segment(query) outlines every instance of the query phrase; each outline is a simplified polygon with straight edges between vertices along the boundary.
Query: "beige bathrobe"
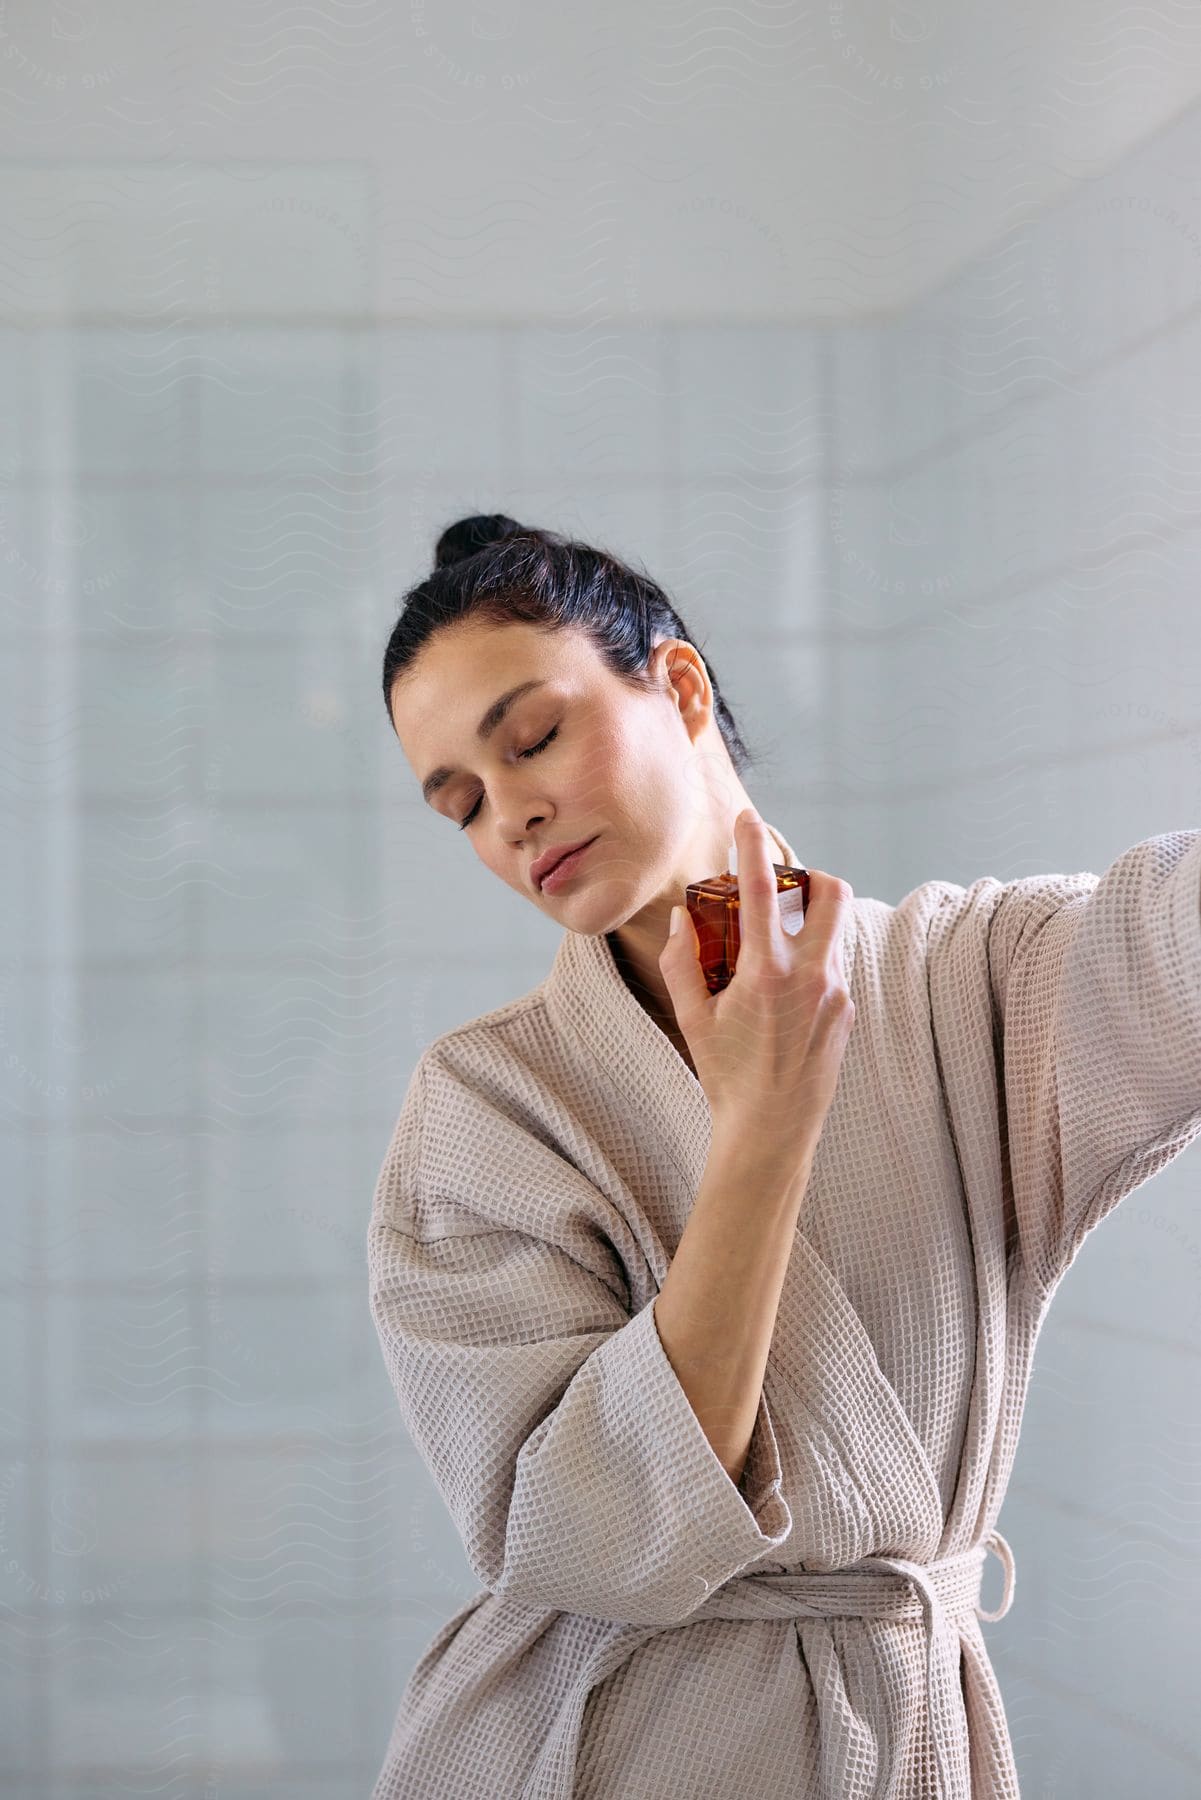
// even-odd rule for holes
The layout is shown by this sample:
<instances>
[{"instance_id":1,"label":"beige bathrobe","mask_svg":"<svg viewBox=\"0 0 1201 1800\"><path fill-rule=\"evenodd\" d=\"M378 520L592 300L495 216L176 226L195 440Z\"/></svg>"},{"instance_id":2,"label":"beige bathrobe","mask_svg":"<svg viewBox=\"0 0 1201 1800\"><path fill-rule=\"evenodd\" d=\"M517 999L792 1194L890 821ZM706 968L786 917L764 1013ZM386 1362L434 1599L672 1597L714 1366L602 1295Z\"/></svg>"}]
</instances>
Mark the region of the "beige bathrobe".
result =
<instances>
[{"instance_id":1,"label":"beige bathrobe","mask_svg":"<svg viewBox=\"0 0 1201 1800\"><path fill-rule=\"evenodd\" d=\"M978 1619L1007 1611L1014 1585L1008 1547L995 1528L1012 1466L1036 1339L1050 1299L1090 1230L1201 1133L1201 829L1138 842L1104 872L922 884L895 905L856 897L842 946L856 1017L801 1209L743 1484L735 1487L703 1434L658 1338L653 1308L705 1168L712 1120L700 1082L620 979L607 937L565 933L546 980L525 996L442 1036L419 1057L377 1185L369 1231L370 1306L404 1421L448 1508L484 1590L437 1632L406 1685L373 1800L1010 1800L1019 1793L1003 1706ZM1006 1567L1001 1606L980 1612L981 1569L990 1548Z\"/></svg>"}]
</instances>

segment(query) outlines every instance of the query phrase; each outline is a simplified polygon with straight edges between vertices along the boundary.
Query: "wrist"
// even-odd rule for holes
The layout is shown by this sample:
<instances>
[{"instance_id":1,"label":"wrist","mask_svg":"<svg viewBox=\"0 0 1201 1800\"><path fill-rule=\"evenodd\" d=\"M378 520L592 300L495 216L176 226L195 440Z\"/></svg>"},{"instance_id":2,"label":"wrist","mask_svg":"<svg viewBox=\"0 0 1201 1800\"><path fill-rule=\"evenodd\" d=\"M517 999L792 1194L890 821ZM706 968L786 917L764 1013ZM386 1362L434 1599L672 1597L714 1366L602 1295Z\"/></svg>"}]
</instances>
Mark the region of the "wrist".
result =
<instances>
[{"instance_id":1,"label":"wrist","mask_svg":"<svg viewBox=\"0 0 1201 1800\"><path fill-rule=\"evenodd\" d=\"M710 1153L730 1163L743 1178L752 1178L766 1190L774 1189L787 1194L794 1188L802 1191L810 1176L817 1145L806 1138L799 1142L783 1139L762 1120L757 1121L744 1112L740 1114L722 1113L713 1117Z\"/></svg>"}]
</instances>

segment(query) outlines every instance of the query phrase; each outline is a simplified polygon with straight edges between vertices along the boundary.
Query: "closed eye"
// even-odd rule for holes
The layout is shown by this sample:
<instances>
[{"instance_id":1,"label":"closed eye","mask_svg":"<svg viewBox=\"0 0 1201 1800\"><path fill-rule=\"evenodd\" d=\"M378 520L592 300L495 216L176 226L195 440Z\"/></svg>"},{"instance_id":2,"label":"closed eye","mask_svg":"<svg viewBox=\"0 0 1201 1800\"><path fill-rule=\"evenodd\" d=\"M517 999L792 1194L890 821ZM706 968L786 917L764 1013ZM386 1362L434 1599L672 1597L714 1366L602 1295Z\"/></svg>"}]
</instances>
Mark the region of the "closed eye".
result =
<instances>
[{"instance_id":1,"label":"closed eye","mask_svg":"<svg viewBox=\"0 0 1201 1800\"><path fill-rule=\"evenodd\" d=\"M555 726L539 744L519 753L523 757L527 758L536 755L545 749L557 736L559 727ZM460 823L458 828L462 830L467 828L477 817L482 803L482 795L468 814Z\"/></svg>"}]
</instances>

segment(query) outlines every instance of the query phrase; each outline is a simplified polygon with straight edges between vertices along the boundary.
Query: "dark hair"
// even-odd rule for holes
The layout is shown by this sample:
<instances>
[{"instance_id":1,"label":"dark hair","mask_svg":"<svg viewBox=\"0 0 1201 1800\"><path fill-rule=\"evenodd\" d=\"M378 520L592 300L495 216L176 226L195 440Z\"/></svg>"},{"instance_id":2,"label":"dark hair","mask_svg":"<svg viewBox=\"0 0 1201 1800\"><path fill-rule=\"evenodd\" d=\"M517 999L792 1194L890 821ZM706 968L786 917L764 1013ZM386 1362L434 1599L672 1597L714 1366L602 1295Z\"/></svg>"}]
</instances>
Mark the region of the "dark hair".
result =
<instances>
[{"instance_id":1,"label":"dark hair","mask_svg":"<svg viewBox=\"0 0 1201 1800\"><path fill-rule=\"evenodd\" d=\"M482 618L499 624L523 621L554 631L577 626L588 633L613 674L647 692L657 685L647 666L656 641L668 636L693 641L664 591L646 575L605 551L546 530L523 527L507 515L469 515L446 528L437 540L434 571L408 592L384 652L382 686L390 721L392 685L438 629L461 620ZM716 672L706 656L717 724L738 776L755 762L719 690Z\"/></svg>"}]
</instances>

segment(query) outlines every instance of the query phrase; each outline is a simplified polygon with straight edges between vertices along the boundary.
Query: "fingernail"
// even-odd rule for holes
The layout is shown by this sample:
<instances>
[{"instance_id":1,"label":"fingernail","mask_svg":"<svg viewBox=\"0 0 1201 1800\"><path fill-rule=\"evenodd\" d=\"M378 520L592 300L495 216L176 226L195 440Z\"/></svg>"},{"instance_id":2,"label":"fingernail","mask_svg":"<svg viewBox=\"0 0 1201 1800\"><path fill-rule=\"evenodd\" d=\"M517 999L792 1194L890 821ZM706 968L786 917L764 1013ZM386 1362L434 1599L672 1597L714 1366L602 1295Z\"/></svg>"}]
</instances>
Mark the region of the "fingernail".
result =
<instances>
[{"instance_id":1,"label":"fingernail","mask_svg":"<svg viewBox=\"0 0 1201 1800\"><path fill-rule=\"evenodd\" d=\"M672 906L669 927L669 935L675 934L680 925L682 917L682 908L676 904Z\"/></svg>"}]
</instances>

